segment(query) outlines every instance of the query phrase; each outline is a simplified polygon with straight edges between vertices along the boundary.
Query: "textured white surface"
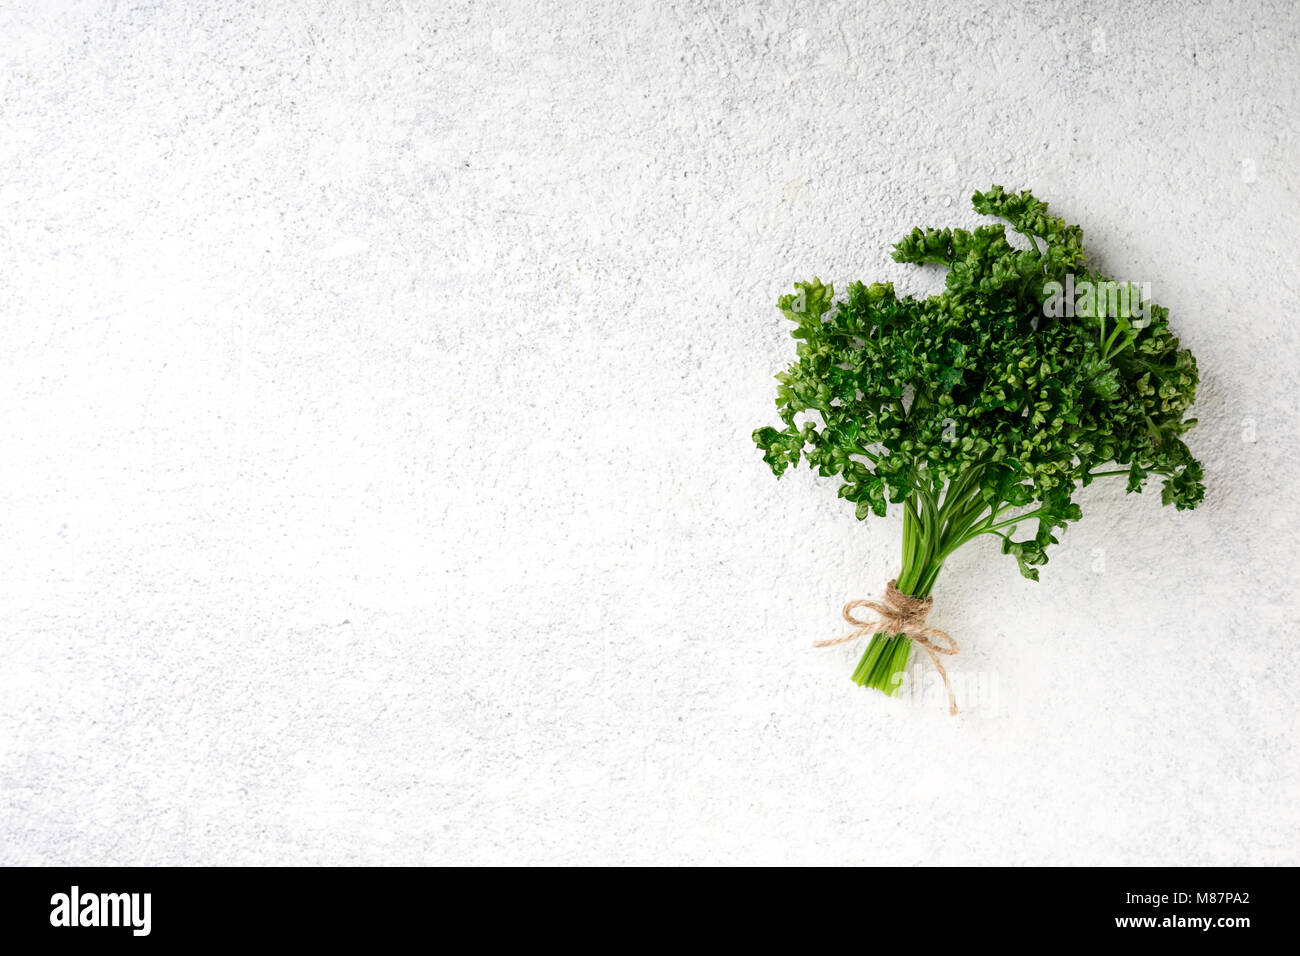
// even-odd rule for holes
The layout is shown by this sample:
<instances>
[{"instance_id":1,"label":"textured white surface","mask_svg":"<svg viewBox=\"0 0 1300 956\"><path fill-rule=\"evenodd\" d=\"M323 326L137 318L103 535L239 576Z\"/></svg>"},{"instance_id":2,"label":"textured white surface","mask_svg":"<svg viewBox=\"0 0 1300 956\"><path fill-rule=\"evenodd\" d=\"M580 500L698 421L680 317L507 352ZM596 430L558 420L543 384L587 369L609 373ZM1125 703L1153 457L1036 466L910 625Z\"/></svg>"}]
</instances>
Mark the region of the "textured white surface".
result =
<instances>
[{"instance_id":1,"label":"textured white surface","mask_svg":"<svg viewBox=\"0 0 1300 956\"><path fill-rule=\"evenodd\" d=\"M117 864L307 862L1300 863L1296 554L1298 203L1294 109L1300 100L1300 8L1289 2L951 5L563 3L28 3L0 11L0 508L0 862ZM934 622L956 634L962 716L948 720L938 692L894 702L848 682L859 648L813 651L812 640L841 633L840 604L875 592L897 567L898 517L862 523L810 472L774 482L748 436L772 418L773 378L794 349L774 300L797 278L892 280L909 292L934 288L935 276L890 262L886 247L914 225L973 225L968 195L995 182L1033 190L1078 223L1104 270L1149 283L1203 370L1193 447L1206 464L1208 501L1188 514L1101 483L1035 586L989 544L964 549L940 578Z\"/></svg>"}]
</instances>

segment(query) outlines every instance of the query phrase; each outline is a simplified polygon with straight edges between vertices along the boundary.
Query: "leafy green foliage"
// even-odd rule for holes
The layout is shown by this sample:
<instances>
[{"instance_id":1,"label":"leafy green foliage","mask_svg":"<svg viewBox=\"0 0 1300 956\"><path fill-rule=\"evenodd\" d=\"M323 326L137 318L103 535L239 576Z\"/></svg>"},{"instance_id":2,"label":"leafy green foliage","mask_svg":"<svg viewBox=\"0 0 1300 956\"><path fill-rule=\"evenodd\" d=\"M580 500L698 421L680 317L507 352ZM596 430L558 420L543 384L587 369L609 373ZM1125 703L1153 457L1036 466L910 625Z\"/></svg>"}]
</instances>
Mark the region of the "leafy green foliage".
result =
<instances>
[{"instance_id":1,"label":"leafy green foliage","mask_svg":"<svg viewBox=\"0 0 1300 956\"><path fill-rule=\"evenodd\" d=\"M915 229L894 246L897 262L946 266L945 290L930 298L898 297L891 283L852 284L838 302L831 287L814 278L778 301L798 341L796 361L776 378L780 427L758 428L753 437L776 476L803 460L821 475L840 479L840 496L854 504L858 518L885 515L890 504L904 508L904 572L899 584L908 594L927 594L945 558L962 544L984 533L998 536L1025 576L1036 579L1057 531L1080 517L1074 489L1102 476L1125 476L1128 492L1139 492L1153 475L1163 480L1163 503L1191 509L1203 498L1202 470L1181 437L1196 421L1185 417L1198 383L1196 362L1169 330L1167 309L1143 300L1135 286L1117 284L1088 268L1080 228L1048 214L1048 206L1026 191L1016 195L997 186L973 197L975 210L1008 222L1030 245L1019 249L1008 241L1003 222L974 229ZM1013 541L1017 525L1035 529L1030 537Z\"/></svg>"}]
</instances>

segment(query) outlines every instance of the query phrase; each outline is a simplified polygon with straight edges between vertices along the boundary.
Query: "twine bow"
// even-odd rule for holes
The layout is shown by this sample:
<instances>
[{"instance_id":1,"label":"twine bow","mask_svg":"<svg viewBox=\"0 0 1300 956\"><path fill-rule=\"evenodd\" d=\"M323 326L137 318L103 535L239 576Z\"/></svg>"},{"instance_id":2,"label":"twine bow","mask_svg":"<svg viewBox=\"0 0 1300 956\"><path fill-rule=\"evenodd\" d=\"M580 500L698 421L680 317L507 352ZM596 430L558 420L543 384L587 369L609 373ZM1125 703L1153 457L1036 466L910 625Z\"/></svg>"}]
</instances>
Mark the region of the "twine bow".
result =
<instances>
[{"instance_id":1,"label":"twine bow","mask_svg":"<svg viewBox=\"0 0 1300 956\"><path fill-rule=\"evenodd\" d=\"M879 633L904 636L925 650L941 677L946 688L950 706L950 715L957 715L958 709L951 683L938 655L955 655L959 649L954 639L944 631L925 625L925 621L933 604L932 597L920 598L902 594L895 579L888 582L883 603L869 600L854 600L847 603L842 610L843 618L856 628L852 633L839 638L815 642L814 646L823 647L836 645ZM860 607L868 608L879 616L873 620L861 620L851 612Z\"/></svg>"}]
</instances>

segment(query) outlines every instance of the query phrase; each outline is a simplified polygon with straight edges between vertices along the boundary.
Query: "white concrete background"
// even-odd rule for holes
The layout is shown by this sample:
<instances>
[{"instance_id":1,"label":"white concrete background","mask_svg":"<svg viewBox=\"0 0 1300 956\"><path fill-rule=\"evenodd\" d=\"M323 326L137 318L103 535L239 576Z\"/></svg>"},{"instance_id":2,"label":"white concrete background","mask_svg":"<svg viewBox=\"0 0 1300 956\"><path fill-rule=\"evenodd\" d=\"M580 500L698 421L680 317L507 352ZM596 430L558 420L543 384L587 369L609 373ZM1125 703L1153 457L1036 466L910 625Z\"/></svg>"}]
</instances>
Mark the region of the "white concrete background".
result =
<instances>
[{"instance_id":1,"label":"white concrete background","mask_svg":"<svg viewBox=\"0 0 1300 956\"><path fill-rule=\"evenodd\" d=\"M0 862L15 864L483 863L1300 864L1296 622L1298 193L1295 108L1300 99L1300 8L1291 3L734 4L550 2L68 3L28 0L0 11L0 639ZM993 183L1031 188L1084 228L1096 262L1153 288L1202 366L1201 425L1189 438L1207 468L1208 500L1191 514L1099 484L1036 586L990 544L966 548L941 577L934 621L957 635L963 714L950 721L935 689L893 702L848 682L859 648L813 651L811 641L840 633L839 605L876 591L897 567L898 517L858 523L829 483L804 472L776 483L748 437L774 418L772 377L793 353L774 299L797 278L892 280L910 292L936 288L937 276L893 264L887 246L915 224L976 224L967 196Z\"/></svg>"}]
</instances>

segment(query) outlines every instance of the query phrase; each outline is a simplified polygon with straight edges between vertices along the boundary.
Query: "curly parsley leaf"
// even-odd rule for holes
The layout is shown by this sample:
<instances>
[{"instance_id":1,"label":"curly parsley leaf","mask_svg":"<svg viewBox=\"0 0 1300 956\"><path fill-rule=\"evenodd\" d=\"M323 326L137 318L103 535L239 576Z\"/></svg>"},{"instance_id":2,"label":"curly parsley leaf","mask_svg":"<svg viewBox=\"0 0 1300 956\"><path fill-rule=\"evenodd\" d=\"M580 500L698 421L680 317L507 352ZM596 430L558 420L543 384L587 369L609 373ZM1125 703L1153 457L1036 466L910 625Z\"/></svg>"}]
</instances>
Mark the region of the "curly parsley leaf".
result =
<instances>
[{"instance_id":1,"label":"curly parsley leaf","mask_svg":"<svg viewBox=\"0 0 1300 956\"><path fill-rule=\"evenodd\" d=\"M1143 299L1136 286L1114 282L1088 267L1081 228L1050 214L1047 206L1026 190L1017 194L996 186L973 196L975 210L1004 221L974 229L915 228L892 248L894 260L947 267L944 291L928 298L898 297L891 283L852 284L838 301L830 284L800 281L777 305L794 326L796 360L778 376L777 405L781 426L758 428L753 437L776 476L803 460L821 475L840 480L839 496L853 503L858 517L885 516L890 505L904 506L904 589L926 595L948 554L983 533L998 536L1025 576L1036 580L1057 532L1080 517L1074 490L1104 476L1125 476L1127 492L1140 492L1153 476L1162 479L1162 502L1187 510L1204 498L1203 471L1181 437L1196 421L1186 416L1198 387L1197 362L1170 331L1167 310ZM1017 525L1037 525L1034 536L1013 541ZM1007 225L1024 238L1027 249L1007 241Z\"/></svg>"}]
</instances>

